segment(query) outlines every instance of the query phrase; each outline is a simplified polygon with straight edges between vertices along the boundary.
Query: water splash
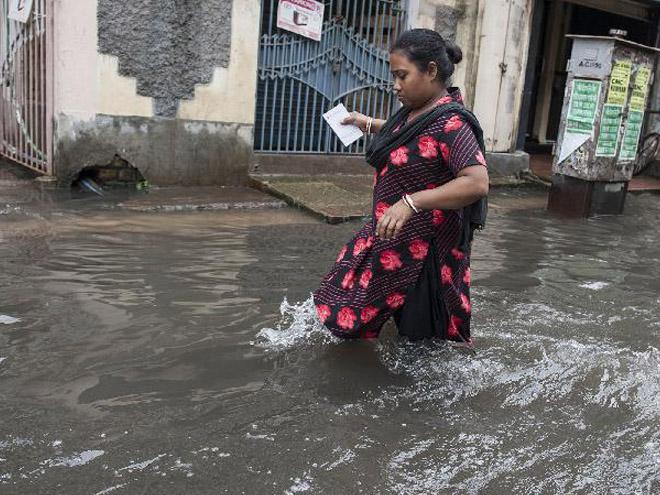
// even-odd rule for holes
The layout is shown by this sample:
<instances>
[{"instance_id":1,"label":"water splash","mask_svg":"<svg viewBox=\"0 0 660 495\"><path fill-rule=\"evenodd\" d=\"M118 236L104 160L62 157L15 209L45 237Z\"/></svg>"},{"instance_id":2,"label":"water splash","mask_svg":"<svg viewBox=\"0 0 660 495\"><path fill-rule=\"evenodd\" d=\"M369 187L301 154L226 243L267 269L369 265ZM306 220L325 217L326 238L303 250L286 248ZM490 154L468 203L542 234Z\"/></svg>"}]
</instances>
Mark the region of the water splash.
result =
<instances>
[{"instance_id":1,"label":"water splash","mask_svg":"<svg viewBox=\"0 0 660 495\"><path fill-rule=\"evenodd\" d=\"M276 328L264 328L259 331L256 339L252 344L266 349L279 351L301 346L307 344L322 344L337 343L342 340L332 335L323 325L318 318L312 296L302 302L290 304L285 296L280 306L281 318Z\"/></svg>"}]
</instances>

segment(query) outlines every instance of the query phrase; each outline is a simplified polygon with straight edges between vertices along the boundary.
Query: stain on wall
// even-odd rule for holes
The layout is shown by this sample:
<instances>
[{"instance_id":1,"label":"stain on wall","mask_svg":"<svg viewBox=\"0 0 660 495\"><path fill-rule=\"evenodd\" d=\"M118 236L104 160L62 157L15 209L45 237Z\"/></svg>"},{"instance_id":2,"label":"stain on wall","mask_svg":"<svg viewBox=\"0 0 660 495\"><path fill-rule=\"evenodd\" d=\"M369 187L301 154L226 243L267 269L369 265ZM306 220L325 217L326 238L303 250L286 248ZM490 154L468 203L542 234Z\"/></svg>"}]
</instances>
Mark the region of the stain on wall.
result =
<instances>
[{"instance_id":1,"label":"stain on wall","mask_svg":"<svg viewBox=\"0 0 660 495\"><path fill-rule=\"evenodd\" d=\"M180 99L193 99L195 84L207 84L211 82L215 67L228 67L231 42L231 21L232 1L223 0L98 0L98 40L100 52L118 57L120 75L137 78L137 94L154 98L154 112L156 116L175 118Z\"/></svg>"},{"instance_id":2,"label":"stain on wall","mask_svg":"<svg viewBox=\"0 0 660 495\"><path fill-rule=\"evenodd\" d=\"M439 32L446 41L456 42L456 37L458 24L464 15L464 9L459 4L456 8L444 5L436 6L435 23L435 31Z\"/></svg>"},{"instance_id":3,"label":"stain on wall","mask_svg":"<svg viewBox=\"0 0 660 495\"><path fill-rule=\"evenodd\" d=\"M56 121L57 144L55 151L55 165L59 182L68 185L83 168L98 165L106 165L117 154L140 171L145 178L154 184L163 186L178 185L200 186L217 185L240 186L247 183L248 164L252 161L252 150L248 143L252 140L252 125L135 117L99 115L92 121L82 122L62 114Z\"/></svg>"}]
</instances>

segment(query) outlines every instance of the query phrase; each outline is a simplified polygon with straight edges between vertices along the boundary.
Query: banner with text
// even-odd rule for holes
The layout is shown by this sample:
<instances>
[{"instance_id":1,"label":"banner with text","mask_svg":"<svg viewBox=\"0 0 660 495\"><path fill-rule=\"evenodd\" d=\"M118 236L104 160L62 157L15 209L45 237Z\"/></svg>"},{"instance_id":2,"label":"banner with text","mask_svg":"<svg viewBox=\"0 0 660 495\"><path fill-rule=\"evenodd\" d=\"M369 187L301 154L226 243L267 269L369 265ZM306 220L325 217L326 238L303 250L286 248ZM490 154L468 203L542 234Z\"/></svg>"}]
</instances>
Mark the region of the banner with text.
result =
<instances>
[{"instance_id":1,"label":"banner with text","mask_svg":"<svg viewBox=\"0 0 660 495\"><path fill-rule=\"evenodd\" d=\"M321 38L324 12L324 4L313 0L279 0L277 16L277 27L283 29L296 33L319 42Z\"/></svg>"}]
</instances>

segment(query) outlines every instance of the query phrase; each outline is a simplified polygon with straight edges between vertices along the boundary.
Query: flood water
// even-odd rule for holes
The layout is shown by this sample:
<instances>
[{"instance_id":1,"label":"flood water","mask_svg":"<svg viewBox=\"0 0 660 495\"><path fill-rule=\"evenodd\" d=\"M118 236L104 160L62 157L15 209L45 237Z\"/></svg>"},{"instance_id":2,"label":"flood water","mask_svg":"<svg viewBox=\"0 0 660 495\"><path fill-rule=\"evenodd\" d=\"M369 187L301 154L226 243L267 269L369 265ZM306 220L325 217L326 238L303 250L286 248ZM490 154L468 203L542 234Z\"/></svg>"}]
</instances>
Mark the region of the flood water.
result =
<instances>
[{"instance_id":1,"label":"flood water","mask_svg":"<svg viewBox=\"0 0 660 495\"><path fill-rule=\"evenodd\" d=\"M20 319L0 321L0 494L217 494L660 494L660 201L657 195L629 196L625 216L570 221L554 219L545 212L543 189L494 190L488 228L478 235L473 249L473 298L476 356L436 343L405 343L391 326L374 342L339 342L314 324L309 296L359 222L329 226L293 209L149 214L126 212L94 200L34 203L0 210L0 315Z\"/></svg>"}]
</instances>

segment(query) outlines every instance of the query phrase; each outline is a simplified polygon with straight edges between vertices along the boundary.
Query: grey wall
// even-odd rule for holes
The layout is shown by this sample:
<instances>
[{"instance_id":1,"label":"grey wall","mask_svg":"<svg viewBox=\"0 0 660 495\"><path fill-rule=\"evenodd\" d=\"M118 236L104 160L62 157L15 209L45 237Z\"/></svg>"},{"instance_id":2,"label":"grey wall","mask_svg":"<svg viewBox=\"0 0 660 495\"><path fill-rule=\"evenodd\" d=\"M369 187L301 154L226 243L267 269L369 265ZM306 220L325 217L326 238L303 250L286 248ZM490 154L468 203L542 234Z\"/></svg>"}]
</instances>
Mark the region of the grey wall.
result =
<instances>
[{"instance_id":1,"label":"grey wall","mask_svg":"<svg viewBox=\"0 0 660 495\"><path fill-rule=\"evenodd\" d=\"M61 115L56 126L57 143L55 153L55 163L58 180L64 185L70 184L80 170L89 166L109 164L116 154L138 168L147 180L156 185L244 185L247 181L248 166L252 158L251 139L252 125L216 123L170 119L98 115L93 121L80 122Z\"/></svg>"},{"instance_id":2,"label":"grey wall","mask_svg":"<svg viewBox=\"0 0 660 495\"><path fill-rule=\"evenodd\" d=\"M458 23L464 17L465 5L457 5L457 8L442 5L436 7L435 18L435 31L439 32L445 40L455 42Z\"/></svg>"},{"instance_id":3,"label":"grey wall","mask_svg":"<svg viewBox=\"0 0 660 495\"><path fill-rule=\"evenodd\" d=\"M180 100L193 98L194 86L211 82L214 67L228 67L231 39L232 0L98 0L98 40L100 53L118 56L120 74L137 78L137 94L155 99L154 113L158 116L175 118Z\"/></svg>"}]
</instances>

